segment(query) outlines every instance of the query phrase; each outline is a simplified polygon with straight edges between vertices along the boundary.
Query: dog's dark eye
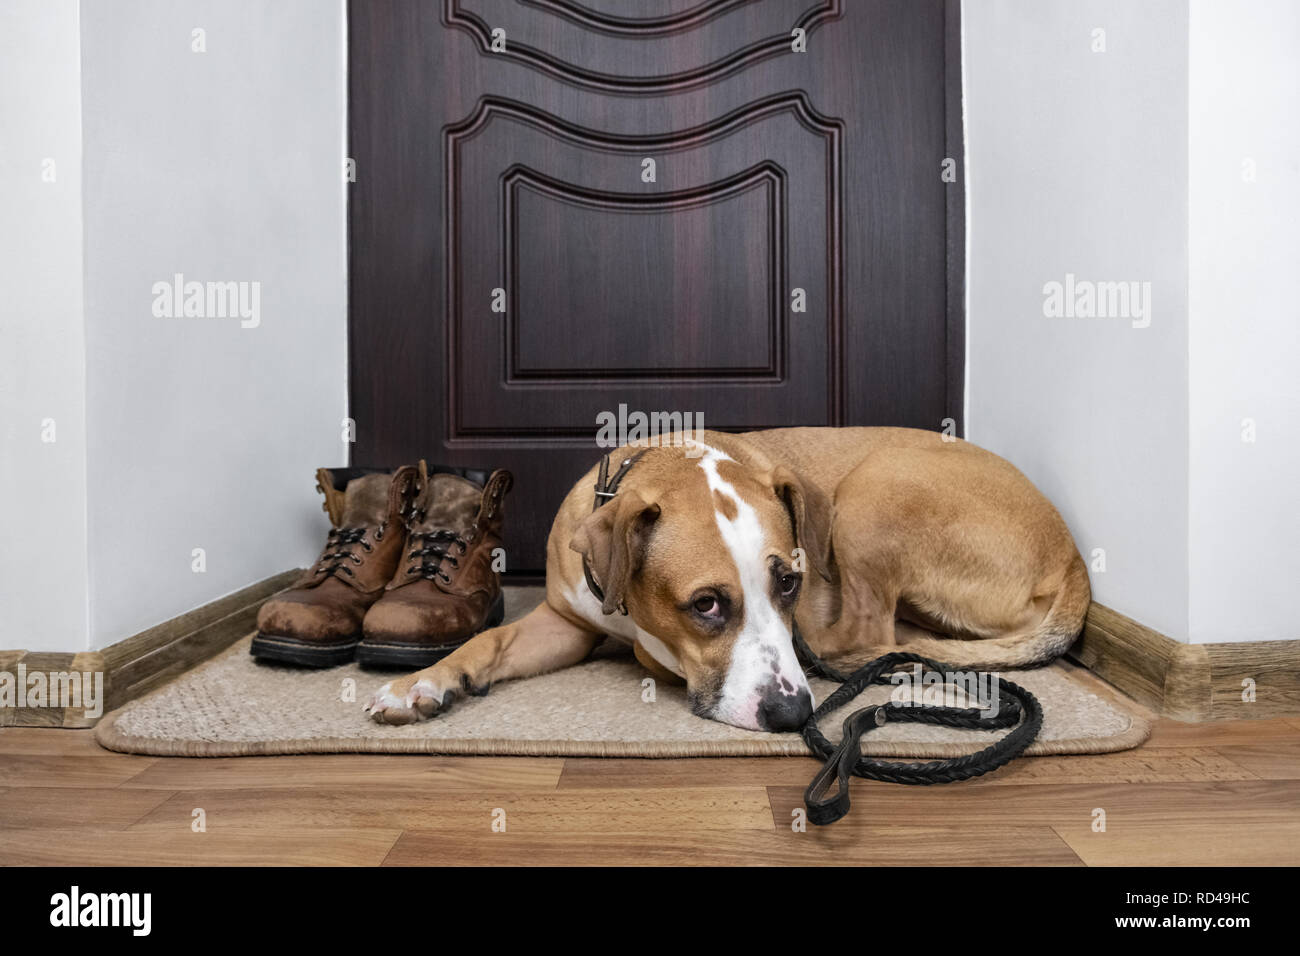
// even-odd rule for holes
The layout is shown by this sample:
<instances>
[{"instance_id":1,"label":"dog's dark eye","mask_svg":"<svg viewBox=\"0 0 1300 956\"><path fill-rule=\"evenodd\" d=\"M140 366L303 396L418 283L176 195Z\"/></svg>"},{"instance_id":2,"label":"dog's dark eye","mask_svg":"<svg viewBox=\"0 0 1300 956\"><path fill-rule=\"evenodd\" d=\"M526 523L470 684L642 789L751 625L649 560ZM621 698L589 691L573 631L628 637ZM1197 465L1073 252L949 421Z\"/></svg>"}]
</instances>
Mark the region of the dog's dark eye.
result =
<instances>
[{"instance_id":1,"label":"dog's dark eye","mask_svg":"<svg viewBox=\"0 0 1300 956\"><path fill-rule=\"evenodd\" d=\"M704 616L709 617L717 616L721 609L719 603L716 598L711 595L702 595L693 602L694 611Z\"/></svg>"},{"instance_id":2,"label":"dog's dark eye","mask_svg":"<svg viewBox=\"0 0 1300 956\"><path fill-rule=\"evenodd\" d=\"M784 596L789 596L795 593L798 589L800 581L798 574L788 573L779 578L780 593Z\"/></svg>"}]
</instances>

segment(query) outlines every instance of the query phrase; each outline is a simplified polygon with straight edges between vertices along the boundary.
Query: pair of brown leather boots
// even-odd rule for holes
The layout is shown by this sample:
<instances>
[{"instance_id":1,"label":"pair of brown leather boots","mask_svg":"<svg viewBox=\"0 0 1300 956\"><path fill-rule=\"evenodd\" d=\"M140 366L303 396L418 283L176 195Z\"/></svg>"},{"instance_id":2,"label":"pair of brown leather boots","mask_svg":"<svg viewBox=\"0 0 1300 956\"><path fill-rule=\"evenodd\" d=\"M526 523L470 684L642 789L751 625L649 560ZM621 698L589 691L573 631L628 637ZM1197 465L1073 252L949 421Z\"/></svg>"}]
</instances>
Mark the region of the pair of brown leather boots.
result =
<instances>
[{"instance_id":1,"label":"pair of brown leather boots","mask_svg":"<svg viewBox=\"0 0 1300 956\"><path fill-rule=\"evenodd\" d=\"M334 666L355 659L363 665L421 668L440 660L482 629L501 623L505 609L499 577L503 501L514 480L507 470L487 472L443 466L429 467L423 462L391 472L372 469L319 469L316 477L332 526L319 559L290 589L269 600L260 610L251 653L260 658L316 667Z\"/></svg>"}]
</instances>

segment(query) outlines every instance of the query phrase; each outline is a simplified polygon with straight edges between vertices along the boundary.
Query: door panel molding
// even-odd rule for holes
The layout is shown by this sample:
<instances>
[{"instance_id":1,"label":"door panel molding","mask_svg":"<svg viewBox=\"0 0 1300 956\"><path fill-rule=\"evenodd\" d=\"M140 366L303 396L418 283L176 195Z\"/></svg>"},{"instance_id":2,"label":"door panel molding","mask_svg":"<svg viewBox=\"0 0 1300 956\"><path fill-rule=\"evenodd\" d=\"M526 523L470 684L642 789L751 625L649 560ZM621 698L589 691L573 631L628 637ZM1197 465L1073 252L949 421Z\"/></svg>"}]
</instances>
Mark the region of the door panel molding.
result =
<instances>
[{"instance_id":1,"label":"door panel molding","mask_svg":"<svg viewBox=\"0 0 1300 956\"><path fill-rule=\"evenodd\" d=\"M554 179L522 165L511 166L503 175L503 261L506 268L504 283L508 305L503 321L507 329L505 386L585 381L600 385L624 379L648 379L662 383L680 379L744 381L753 384L785 380L784 347L789 330L785 327L787 216L787 172L774 162L766 161L721 181L682 190L647 193L617 193L591 189ZM598 367L575 365L563 368L526 364L520 347L524 322L519 232L519 190L528 189L562 204L609 214L673 214L718 204L755 190L763 190L765 214L762 218L762 232L768 253L767 314L769 318L765 364L748 366L738 362L722 365L642 365L634 367L608 364ZM455 437L471 432L457 429L453 433Z\"/></svg>"},{"instance_id":2,"label":"door panel molding","mask_svg":"<svg viewBox=\"0 0 1300 956\"><path fill-rule=\"evenodd\" d=\"M674 14L645 17L625 17L602 13L570 0L519 0L524 5L540 8L584 26L591 31L619 35L650 36L684 31L730 12L753 0L707 0L690 9Z\"/></svg>"},{"instance_id":3,"label":"door panel molding","mask_svg":"<svg viewBox=\"0 0 1300 956\"><path fill-rule=\"evenodd\" d=\"M803 423L843 424L843 314L840 237L842 121L819 114L800 91L764 97L698 126L672 132L628 135L589 129L511 99L483 96L470 116L444 129L446 234L445 287L447 292L445 442L454 448L490 441L568 442L591 434L595 401L615 385L630 401L719 409L719 426L760 416L773 427ZM567 362L564 370L524 361L525 298L521 293L519 189L526 185L557 200L621 214L687 209L738 195L759 182L767 184L770 197L758 231L767 249L766 297L759 307L734 310L736 316L766 315L764 329L740 329L728 341L759 334L769 347L761 364L710 362L700 364L626 363L608 352ZM736 153L768 157L750 165L727 159L738 170L711 180L688 175L681 189L650 183L642 193L607 187L626 180L635 169L624 157L702 154L739 137ZM797 342L796 368L808 369L809 348L816 347L826 372L823 405L810 405L805 383L791 379L790 288L805 288L811 316L825 312L824 334L818 341L803 335ZM822 245L791 249L788 232L792 192L805 221L824 221ZM518 157L531 154L560 168L583 168L600 186L551 175ZM499 376L484 376L481 365L465 368L464 357L491 351L501 356ZM491 288L505 289L507 313L486 318L482 307ZM488 219L495 222L496 267L466 249L485 249ZM740 403L731 387L740 383L759 390ZM496 173L491 162L508 152L517 161ZM680 166L717 174L717 162L691 164L688 160ZM531 140L498 124L514 124L531 130ZM720 308L712 311L714 325L733 315ZM557 140L572 149L568 159L554 151ZM790 166L800 168L797 189L790 184ZM790 155L786 163L770 158L782 150ZM493 149L492 135L510 149ZM508 423L498 420L508 407Z\"/></svg>"},{"instance_id":4,"label":"door panel molding","mask_svg":"<svg viewBox=\"0 0 1300 956\"><path fill-rule=\"evenodd\" d=\"M578 65L537 48L534 44L510 39L508 31L503 52L492 52L492 23L477 13L466 10L461 0L444 0L444 20L447 25L468 32L483 55L504 57L525 65L563 83L626 95L680 92L721 80L762 61L790 51L793 29L803 29L809 37L818 27L841 17L840 0L823 0L810 7L794 22L775 34L768 34L720 58L695 67L661 75L632 75L612 73ZM731 4L728 9L711 15L689 19L672 28L663 28L664 19L641 21L652 25L647 29L626 18L605 18L605 22L623 23L622 29L604 29L597 31L642 40L674 37L686 30L697 28L727 13L748 8L745 4ZM548 13L553 21L575 25L586 30L595 30L597 21L588 7L585 18L575 4L559 4L545 0L534 0L521 6ZM546 30L542 24L530 24L541 32ZM503 14L499 24L511 23ZM518 26L529 27L528 20Z\"/></svg>"},{"instance_id":5,"label":"door panel molding","mask_svg":"<svg viewBox=\"0 0 1300 956\"><path fill-rule=\"evenodd\" d=\"M710 122L678 131L626 134L598 130L582 126L513 99L489 95L480 98L473 112L461 122L449 125L444 129L447 159L454 164L456 147L480 133L496 116L507 117L533 126L553 136L598 149L635 153L651 150L666 152L695 148L725 137L739 128L780 113L790 113L806 128L833 143L838 172L839 145L844 121L821 114L802 91L789 91L760 98L729 112Z\"/></svg>"}]
</instances>

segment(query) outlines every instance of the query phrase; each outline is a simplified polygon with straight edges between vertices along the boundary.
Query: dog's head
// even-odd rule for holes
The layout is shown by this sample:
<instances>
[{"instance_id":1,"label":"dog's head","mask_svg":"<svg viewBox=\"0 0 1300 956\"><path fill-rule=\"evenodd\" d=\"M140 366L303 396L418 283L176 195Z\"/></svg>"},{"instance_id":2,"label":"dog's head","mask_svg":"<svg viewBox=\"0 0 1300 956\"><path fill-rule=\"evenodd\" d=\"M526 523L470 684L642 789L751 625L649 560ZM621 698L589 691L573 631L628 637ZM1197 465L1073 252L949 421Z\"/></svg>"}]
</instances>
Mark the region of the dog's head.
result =
<instances>
[{"instance_id":1,"label":"dog's head","mask_svg":"<svg viewBox=\"0 0 1300 956\"><path fill-rule=\"evenodd\" d=\"M823 492L783 467L747 467L717 449L707 449L701 458L667 450L655 456L653 467L637 465L649 474L590 515L577 530L569 546L584 556L604 595L602 611L612 615L623 605L635 625L638 648L661 666L685 680L692 709L698 715L754 730L794 730L805 724L813 705L810 689L795 654L792 637L793 613L806 570L826 577L831 507Z\"/></svg>"}]
</instances>

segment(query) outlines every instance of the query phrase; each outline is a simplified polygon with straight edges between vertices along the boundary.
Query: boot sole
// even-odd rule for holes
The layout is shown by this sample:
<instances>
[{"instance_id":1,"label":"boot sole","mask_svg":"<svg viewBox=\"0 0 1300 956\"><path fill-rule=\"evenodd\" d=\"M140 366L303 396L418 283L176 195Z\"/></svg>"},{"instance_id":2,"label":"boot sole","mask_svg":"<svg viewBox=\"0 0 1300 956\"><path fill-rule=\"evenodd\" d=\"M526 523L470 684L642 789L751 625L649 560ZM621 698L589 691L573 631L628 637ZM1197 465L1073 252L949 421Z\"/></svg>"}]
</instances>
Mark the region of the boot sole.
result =
<instances>
[{"instance_id":1,"label":"boot sole","mask_svg":"<svg viewBox=\"0 0 1300 956\"><path fill-rule=\"evenodd\" d=\"M285 636L259 633L254 638L250 647L250 654L261 659L270 660L316 668L330 667L351 662L355 657L360 641L359 637L346 644L323 645Z\"/></svg>"},{"instance_id":2,"label":"boot sole","mask_svg":"<svg viewBox=\"0 0 1300 956\"><path fill-rule=\"evenodd\" d=\"M500 593L494 602L482 626L472 634L462 640L452 644L430 645L419 645L403 643L388 643L363 640L356 650L356 661L361 667L420 669L438 662L473 638L476 634L501 624L504 618L504 594Z\"/></svg>"}]
</instances>

